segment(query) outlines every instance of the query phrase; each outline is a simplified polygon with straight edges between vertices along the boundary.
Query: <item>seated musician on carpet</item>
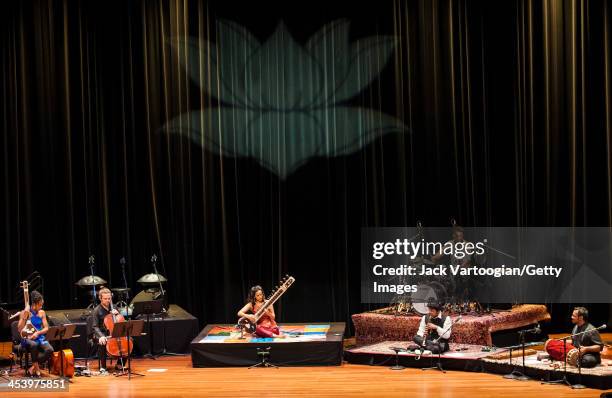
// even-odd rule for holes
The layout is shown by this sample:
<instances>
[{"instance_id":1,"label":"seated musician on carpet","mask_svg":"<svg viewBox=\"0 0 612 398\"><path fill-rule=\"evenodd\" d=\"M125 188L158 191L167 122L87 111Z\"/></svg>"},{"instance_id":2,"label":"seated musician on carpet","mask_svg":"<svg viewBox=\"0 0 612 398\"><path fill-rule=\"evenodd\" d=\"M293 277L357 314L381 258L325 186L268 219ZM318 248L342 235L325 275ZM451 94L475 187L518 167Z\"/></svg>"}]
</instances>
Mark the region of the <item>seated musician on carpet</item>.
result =
<instances>
[{"instance_id":1,"label":"seated musician on carpet","mask_svg":"<svg viewBox=\"0 0 612 398\"><path fill-rule=\"evenodd\" d=\"M98 296L100 301L99 305L95 307L90 316L90 323L92 328L90 337L98 347L98 356L100 360L100 372L102 373L106 372L106 357L107 359L106 344L110 337L109 331L105 325L104 320L107 315L112 314L118 315L119 313L114 307L111 313L111 306L112 294L109 288L104 287L99 291ZM121 364L118 360L114 368L117 370L121 370Z\"/></svg>"},{"instance_id":2,"label":"seated musician on carpet","mask_svg":"<svg viewBox=\"0 0 612 398\"><path fill-rule=\"evenodd\" d=\"M257 285L252 287L249 292L248 301L238 313L238 317L244 317L253 323L257 322L255 334L256 336L265 338L276 337L284 337L281 333L275 321L275 313L272 305L269 306L259 320L256 320L255 315L264 303L265 299L264 293L262 287Z\"/></svg>"},{"instance_id":3,"label":"seated musician on carpet","mask_svg":"<svg viewBox=\"0 0 612 398\"><path fill-rule=\"evenodd\" d=\"M428 350L435 354L447 351L449 348L448 340L452 332L451 323L451 318L442 314L442 305L434 300L430 300L427 304L429 314L422 317L418 331L413 340L417 344L419 349L423 349ZM440 337L436 344L434 340ZM411 348L416 348L412 345Z\"/></svg>"},{"instance_id":4,"label":"seated musician on carpet","mask_svg":"<svg viewBox=\"0 0 612 398\"><path fill-rule=\"evenodd\" d=\"M35 290L31 292L31 306L28 302L20 316L18 324L18 330L22 331L29 321L35 330L34 333L23 339L20 344L30 352L33 364L25 373L29 376L40 377L40 365L49 359L53 352L53 349L49 342L45 340L45 335L48 331L49 327L45 312L42 308L44 303L43 295Z\"/></svg>"},{"instance_id":5,"label":"seated musician on carpet","mask_svg":"<svg viewBox=\"0 0 612 398\"><path fill-rule=\"evenodd\" d=\"M572 343L576 348L580 347L581 357L580 366L586 368L592 368L601 363L601 358L600 353L604 346L601 337L599 333L592 324L588 323L588 310L584 307L575 307L571 316L571 321L574 325L571 335L587 331L585 334L573 337L571 341L567 339L567 343Z\"/></svg>"}]
</instances>

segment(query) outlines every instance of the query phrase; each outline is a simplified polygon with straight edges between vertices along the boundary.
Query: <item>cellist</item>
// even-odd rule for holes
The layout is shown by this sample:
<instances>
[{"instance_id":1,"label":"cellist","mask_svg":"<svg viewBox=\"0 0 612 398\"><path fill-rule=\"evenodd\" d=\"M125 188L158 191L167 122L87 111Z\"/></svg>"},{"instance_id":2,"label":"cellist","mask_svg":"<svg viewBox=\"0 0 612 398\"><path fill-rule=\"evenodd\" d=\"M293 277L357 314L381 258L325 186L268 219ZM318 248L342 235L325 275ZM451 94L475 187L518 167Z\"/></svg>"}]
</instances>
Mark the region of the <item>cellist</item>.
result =
<instances>
[{"instance_id":1,"label":"cellist","mask_svg":"<svg viewBox=\"0 0 612 398\"><path fill-rule=\"evenodd\" d=\"M106 373L106 360L107 354L106 349L106 345L110 337L110 334L104 323L105 317L110 314L119 315L118 311L113 308L111 312L111 308L112 292L107 288L105 287L99 290L98 296L100 300L100 304L94 308L90 316L92 317L91 321L92 331L91 339L97 344L98 350L98 356L100 360L100 373ZM115 368L118 371L122 369L121 362L119 359L116 363Z\"/></svg>"}]
</instances>

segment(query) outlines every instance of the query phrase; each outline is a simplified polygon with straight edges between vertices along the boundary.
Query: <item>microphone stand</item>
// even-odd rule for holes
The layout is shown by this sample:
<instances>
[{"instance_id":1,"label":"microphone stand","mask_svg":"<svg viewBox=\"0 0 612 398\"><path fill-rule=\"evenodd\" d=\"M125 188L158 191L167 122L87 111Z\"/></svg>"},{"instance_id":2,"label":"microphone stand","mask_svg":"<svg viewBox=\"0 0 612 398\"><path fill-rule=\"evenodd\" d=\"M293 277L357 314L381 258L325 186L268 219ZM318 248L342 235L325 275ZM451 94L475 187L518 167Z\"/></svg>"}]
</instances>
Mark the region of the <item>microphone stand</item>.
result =
<instances>
[{"instance_id":1,"label":"microphone stand","mask_svg":"<svg viewBox=\"0 0 612 398\"><path fill-rule=\"evenodd\" d=\"M526 375L525 352L525 348L526 344L525 339L525 333L540 333L540 329L539 325L532 329L522 330L518 332L520 336L520 343L522 351L522 371L517 371L515 367L510 374L504 375L504 378L517 380L522 381L526 381L531 379ZM512 349L515 347L510 347L510 364L512 364Z\"/></svg>"},{"instance_id":2,"label":"microphone stand","mask_svg":"<svg viewBox=\"0 0 612 398\"><path fill-rule=\"evenodd\" d=\"M586 330L582 332L566 336L559 338L553 340L563 341L564 360L563 375L561 379L549 381L542 382L541 384L564 384L570 387L574 388L574 386L568 381L567 376L567 339L570 339L574 337L581 336L585 334L597 330L604 329L608 326L605 324L601 326L590 330ZM581 356L580 347L578 347L579 351L578 365L580 381L581 383ZM577 384L575 388L577 389L586 388L582 384ZM582 336L581 339L582 342Z\"/></svg>"},{"instance_id":3,"label":"microphone stand","mask_svg":"<svg viewBox=\"0 0 612 398\"><path fill-rule=\"evenodd\" d=\"M97 297L94 271L95 263L94 255L90 255L88 259L90 271L90 275L91 281L93 287L92 296L92 301L85 310L80 316L81 320L84 320L92 313L96 306L96 297Z\"/></svg>"},{"instance_id":4,"label":"microphone stand","mask_svg":"<svg viewBox=\"0 0 612 398\"><path fill-rule=\"evenodd\" d=\"M438 353L437 362L434 366L433 363L433 357L429 357L432 358L432 366L428 367L422 368L422 370L432 370L436 369L444 373L447 371L442 368L441 359L441 351L442 353L441 347L439 343L439 341L446 332L452 328L455 324L461 320L462 316L457 317L454 322L451 319L451 323L448 328L444 329L442 333L435 339L431 342L438 345Z\"/></svg>"},{"instance_id":5,"label":"microphone stand","mask_svg":"<svg viewBox=\"0 0 612 398\"><path fill-rule=\"evenodd\" d=\"M576 348L578 348L578 360L577 364L578 368L578 383L570 386L573 389L584 389L587 387L586 386L582 384L581 363L582 358L581 349L581 345L580 345ZM582 335L581 337L581 344L582 342Z\"/></svg>"},{"instance_id":6,"label":"microphone stand","mask_svg":"<svg viewBox=\"0 0 612 398\"><path fill-rule=\"evenodd\" d=\"M165 299L165 293L156 265L157 257L155 253L152 258L152 265L155 273L158 279L160 290L162 302L162 312L166 313L161 315L162 329L163 351L157 354L154 354L154 358L156 359L161 356L182 356L182 354L178 353L171 352L167 350L166 325L165 316L167 316L169 312L168 312L163 304ZM151 338L150 336L152 343L152 335ZM149 326L152 328L152 325Z\"/></svg>"},{"instance_id":7,"label":"microphone stand","mask_svg":"<svg viewBox=\"0 0 612 398\"><path fill-rule=\"evenodd\" d=\"M89 258L89 266L91 274L91 279L93 286L93 300L92 304L90 304L92 309L96 307L96 296L97 298L96 287L94 277L95 277L94 272L95 260L93 255L92 254Z\"/></svg>"},{"instance_id":8,"label":"microphone stand","mask_svg":"<svg viewBox=\"0 0 612 398\"><path fill-rule=\"evenodd\" d=\"M151 259L154 272L158 280L160 290L160 294L153 298L155 299L159 298L161 294L162 299L162 301L165 297L165 293L162 282L161 282L159 273L158 273L156 265L157 258L156 254L154 254Z\"/></svg>"}]
</instances>

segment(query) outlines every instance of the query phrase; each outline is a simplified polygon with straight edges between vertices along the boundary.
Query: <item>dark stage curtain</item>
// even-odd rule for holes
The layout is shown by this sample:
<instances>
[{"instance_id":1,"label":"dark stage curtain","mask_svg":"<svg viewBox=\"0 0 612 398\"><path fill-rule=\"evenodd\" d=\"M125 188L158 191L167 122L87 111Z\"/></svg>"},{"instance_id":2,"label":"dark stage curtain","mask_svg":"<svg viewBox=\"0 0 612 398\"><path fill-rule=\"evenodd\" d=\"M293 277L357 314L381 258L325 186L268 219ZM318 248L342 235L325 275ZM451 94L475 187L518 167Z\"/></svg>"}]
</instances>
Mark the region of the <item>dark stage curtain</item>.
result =
<instances>
[{"instance_id":1,"label":"dark stage curtain","mask_svg":"<svg viewBox=\"0 0 612 398\"><path fill-rule=\"evenodd\" d=\"M88 273L88 255L96 255L97 273L115 286L122 285L118 258L127 257L127 280L134 289L139 276L152 271L149 259L154 252L160 257L159 271L169 279L170 301L181 305L204 322L233 322L251 284L261 284L268 290L287 272L298 280L276 308L282 321L347 321L351 314L370 308L360 302L360 228L366 226L404 226L422 220L425 226L448 226L451 216L465 226L612 226L612 172L610 103L610 8L605 1L431 1L359 2L348 6L331 2L286 2L282 5L254 2L118 1L5 1L0 6L2 168L0 206L2 214L0 299L12 300L17 282L35 269L44 276L47 308L83 307L83 297L73 283ZM181 115L231 106L224 97L220 72L209 67L219 59L219 48L194 57L183 38L190 37L220 43L219 20L241 26L262 44L272 38L296 42L291 54L269 53L267 66L256 66L246 78L249 91L269 89L271 71L281 71L322 27L338 19L349 23L348 40L352 43L371 37L393 38L387 59L357 55L347 61L379 66L380 73L342 101L344 107L365 108L387 115L403 125L345 151L313 152L302 162L265 163L264 155L290 156L287 146L259 143L261 156L235 156L208 144L232 137L174 134L163 127ZM269 135L294 141L303 150L310 138L270 124ZM553 316L566 326L569 304L553 307ZM323 127L326 142L342 139L340 128ZM608 319L608 305L598 305L594 321ZM227 131L210 123L216 115L201 120L214 132ZM199 65L203 84L194 82L193 65ZM305 98L314 87L300 87L305 81L295 81ZM328 59L343 61L332 49ZM280 88L286 75L277 73ZM330 84L328 75L320 87Z\"/></svg>"}]
</instances>

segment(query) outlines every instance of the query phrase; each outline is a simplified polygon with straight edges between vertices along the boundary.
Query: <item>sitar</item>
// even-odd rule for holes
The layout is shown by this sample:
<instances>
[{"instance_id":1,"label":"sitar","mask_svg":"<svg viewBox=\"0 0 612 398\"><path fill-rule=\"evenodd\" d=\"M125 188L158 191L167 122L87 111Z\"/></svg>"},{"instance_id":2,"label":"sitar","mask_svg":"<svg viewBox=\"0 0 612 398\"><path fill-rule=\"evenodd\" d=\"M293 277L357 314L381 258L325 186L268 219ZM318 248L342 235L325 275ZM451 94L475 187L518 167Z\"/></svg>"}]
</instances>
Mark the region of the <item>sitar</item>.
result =
<instances>
[{"instance_id":1,"label":"sitar","mask_svg":"<svg viewBox=\"0 0 612 398\"><path fill-rule=\"evenodd\" d=\"M30 339L31 337L37 330L30 320L29 316L23 328L21 329L20 334L23 339ZM21 288L23 289L24 297L24 301L26 308L29 307L29 301L30 303L29 294L29 285L27 281L21 281Z\"/></svg>"},{"instance_id":2,"label":"sitar","mask_svg":"<svg viewBox=\"0 0 612 398\"><path fill-rule=\"evenodd\" d=\"M247 317L241 317L238 321L237 326L241 328L244 332L253 333L256 331L257 323L261 317L265 314L266 310L278 300L288 289L295 281L294 277L287 275L281 281L281 285L274 290L270 296L262 305L256 313L254 314L255 318L255 323L251 322Z\"/></svg>"}]
</instances>

